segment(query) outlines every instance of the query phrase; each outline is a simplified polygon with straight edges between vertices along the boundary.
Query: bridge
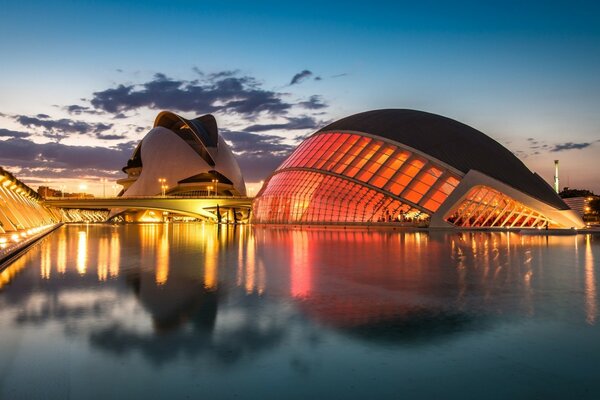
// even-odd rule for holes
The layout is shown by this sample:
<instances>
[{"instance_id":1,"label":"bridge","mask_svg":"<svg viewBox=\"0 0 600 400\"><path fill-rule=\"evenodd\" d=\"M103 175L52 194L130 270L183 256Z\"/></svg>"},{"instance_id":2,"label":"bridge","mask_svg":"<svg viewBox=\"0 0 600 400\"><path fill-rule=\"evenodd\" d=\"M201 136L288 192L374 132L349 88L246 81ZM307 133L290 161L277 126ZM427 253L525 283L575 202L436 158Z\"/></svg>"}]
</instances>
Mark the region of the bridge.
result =
<instances>
[{"instance_id":1,"label":"bridge","mask_svg":"<svg viewBox=\"0 0 600 400\"><path fill-rule=\"evenodd\" d=\"M43 201L47 206L69 209L114 209L157 210L186 215L192 217L206 219L213 221L217 221L218 217L216 211L217 207L225 209L244 209L249 212L253 198L249 197L214 196L200 197L162 196L134 196L128 197L86 198L48 198Z\"/></svg>"}]
</instances>

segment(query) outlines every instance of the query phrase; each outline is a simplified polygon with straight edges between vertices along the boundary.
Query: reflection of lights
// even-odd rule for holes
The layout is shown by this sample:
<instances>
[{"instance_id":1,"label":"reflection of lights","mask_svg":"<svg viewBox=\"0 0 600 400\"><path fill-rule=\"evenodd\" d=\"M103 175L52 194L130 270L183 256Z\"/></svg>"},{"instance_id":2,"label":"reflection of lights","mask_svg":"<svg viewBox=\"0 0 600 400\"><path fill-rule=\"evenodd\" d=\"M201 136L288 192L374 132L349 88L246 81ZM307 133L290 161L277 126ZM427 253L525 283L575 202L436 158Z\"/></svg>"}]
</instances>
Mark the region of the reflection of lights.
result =
<instances>
[{"instance_id":1,"label":"reflection of lights","mask_svg":"<svg viewBox=\"0 0 600 400\"><path fill-rule=\"evenodd\" d=\"M109 273L111 277L116 277L119 275L120 261L120 246L119 235L116 231L111 234L110 249L110 254Z\"/></svg>"},{"instance_id":2,"label":"reflection of lights","mask_svg":"<svg viewBox=\"0 0 600 400\"><path fill-rule=\"evenodd\" d=\"M67 244L65 229L61 229L61 232L58 240L57 259L57 269L58 273L62 274L66 273L67 248L66 250Z\"/></svg>"},{"instance_id":3,"label":"reflection of lights","mask_svg":"<svg viewBox=\"0 0 600 400\"><path fill-rule=\"evenodd\" d=\"M169 270L169 241L167 229L163 227L158 247L157 249L156 262L155 280L157 285L162 285L166 283L168 278Z\"/></svg>"},{"instance_id":4,"label":"reflection of lights","mask_svg":"<svg viewBox=\"0 0 600 400\"><path fill-rule=\"evenodd\" d=\"M218 250L216 247L216 243L212 235L207 235L206 240L204 240L206 250L204 259L205 263L204 270L204 286L208 289L215 289L217 286L217 264Z\"/></svg>"},{"instance_id":5,"label":"reflection of lights","mask_svg":"<svg viewBox=\"0 0 600 400\"><path fill-rule=\"evenodd\" d=\"M292 231L292 252L291 275L291 295L294 297L306 297L310 293L311 287L311 267L309 258L307 233L302 231Z\"/></svg>"},{"instance_id":6,"label":"reflection of lights","mask_svg":"<svg viewBox=\"0 0 600 400\"><path fill-rule=\"evenodd\" d=\"M99 239L98 252L98 256L97 269L98 281L106 281L108 274L108 240L105 236Z\"/></svg>"},{"instance_id":7,"label":"reflection of lights","mask_svg":"<svg viewBox=\"0 0 600 400\"><path fill-rule=\"evenodd\" d=\"M40 274L42 279L49 279L51 271L51 249L49 243L44 243L41 253Z\"/></svg>"},{"instance_id":8,"label":"reflection of lights","mask_svg":"<svg viewBox=\"0 0 600 400\"><path fill-rule=\"evenodd\" d=\"M19 242L20 240L20 238L18 234L13 234L12 233L11 238L14 242Z\"/></svg>"},{"instance_id":9,"label":"reflection of lights","mask_svg":"<svg viewBox=\"0 0 600 400\"><path fill-rule=\"evenodd\" d=\"M246 260L245 267L246 268L245 275L245 288L248 295L254 291L256 274L255 253L255 245L254 236L250 235L247 242L246 256Z\"/></svg>"},{"instance_id":10,"label":"reflection of lights","mask_svg":"<svg viewBox=\"0 0 600 400\"><path fill-rule=\"evenodd\" d=\"M76 266L79 274L83 275L86 273L87 265L86 267L87 259L87 233L84 231L79 231L78 234L77 257L77 262Z\"/></svg>"},{"instance_id":11,"label":"reflection of lights","mask_svg":"<svg viewBox=\"0 0 600 400\"><path fill-rule=\"evenodd\" d=\"M585 297L586 319L587 323L591 325L595 324L597 316L597 300L594 263L590 240L590 234L586 234L585 264Z\"/></svg>"}]
</instances>

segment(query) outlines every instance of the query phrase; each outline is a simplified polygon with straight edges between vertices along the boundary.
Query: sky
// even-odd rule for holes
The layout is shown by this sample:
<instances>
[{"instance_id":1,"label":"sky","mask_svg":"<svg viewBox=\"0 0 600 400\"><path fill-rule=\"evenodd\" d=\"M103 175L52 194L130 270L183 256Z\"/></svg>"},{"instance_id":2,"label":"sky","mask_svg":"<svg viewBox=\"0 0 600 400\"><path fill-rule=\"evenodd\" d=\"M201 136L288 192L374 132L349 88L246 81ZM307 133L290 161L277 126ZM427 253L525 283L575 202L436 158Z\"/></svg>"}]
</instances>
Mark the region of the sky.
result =
<instances>
[{"instance_id":1,"label":"sky","mask_svg":"<svg viewBox=\"0 0 600 400\"><path fill-rule=\"evenodd\" d=\"M370 2L192 1L14 1L0 0L0 165L34 188L42 184L76 193L84 184L89 193L110 195L116 190L115 181L125 176L122 170L134 147L151 128L156 115L164 109L191 118L211 112L216 117L220 132L233 148L251 193L255 193L261 182L278 166L303 138L334 120L359 112L382 108L409 108L445 115L482 131L515 153L531 169L552 183L555 159L560 160L561 187L586 188L600 194L600 5L590 1L539 2L421 1Z\"/></svg>"}]
</instances>

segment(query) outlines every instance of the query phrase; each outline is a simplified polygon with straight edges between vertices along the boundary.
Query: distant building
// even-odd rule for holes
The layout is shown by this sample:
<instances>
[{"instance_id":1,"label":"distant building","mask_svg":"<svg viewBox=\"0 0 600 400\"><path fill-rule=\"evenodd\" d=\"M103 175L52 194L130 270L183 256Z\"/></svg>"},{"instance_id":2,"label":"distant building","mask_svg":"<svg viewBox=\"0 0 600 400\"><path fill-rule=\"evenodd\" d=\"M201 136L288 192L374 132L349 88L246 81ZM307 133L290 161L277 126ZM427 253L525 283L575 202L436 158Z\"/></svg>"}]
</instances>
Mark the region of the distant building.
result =
<instances>
[{"instance_id":1,"label":"distant building","mask_svg":"<svg viewBox=\"0 0 600 400\"><path fill-rule=\"evenodd\" d=\"M597 216L593 212L590 206L590 202L594 199L599 198L600 196L592 195L593 196L564 198L565 203L574 211L578 213L584 220L589 221L596 220Z\"/></svg>"},{"instance_id":2,"label":"distant building","mask_svg":"<svg viewBox=\"0 0 600 400\"><path fill-rule=\"evenodd\" d=\"M246 196L246 190L241 171L229 146L219 134L215 118L209 114L190 120L185 119L171 112L161 112L155 119L154 126L139 143L123 170L128 176L116 182L124 187L119 196L162 195L160 194L197 197L214 195L225 196Z\"/></svg>"},{"instance_id":3,"label":"distant building","mask_svg":"<svg viewBox=\"0 0 600 400\"><path fill-rule=\"evenodd\" d=\"M59 190L53 189L47 186L39 186L37 192L41 197L46 198L60 198L58 197L67 198L94 198L94 195L87 193L71 193L63 192Z\"/></svg>"},{"instance_id":4,"label":"distant building","mask_svg":"<svg viewBox=\"0 0 600 400\"><path fill-rule=\"evenodd\" d=\"M510 151L483 133L454 120L433 114L411 110L387 109L365 112L344 118L321 129L304 141L266 181L253 203L253 219L254 223L311 224L326 224L411 223L433 227L488 228L584 227L580 215L570 209L547 182L531 171Z\"/></svg>"}]
</instances>

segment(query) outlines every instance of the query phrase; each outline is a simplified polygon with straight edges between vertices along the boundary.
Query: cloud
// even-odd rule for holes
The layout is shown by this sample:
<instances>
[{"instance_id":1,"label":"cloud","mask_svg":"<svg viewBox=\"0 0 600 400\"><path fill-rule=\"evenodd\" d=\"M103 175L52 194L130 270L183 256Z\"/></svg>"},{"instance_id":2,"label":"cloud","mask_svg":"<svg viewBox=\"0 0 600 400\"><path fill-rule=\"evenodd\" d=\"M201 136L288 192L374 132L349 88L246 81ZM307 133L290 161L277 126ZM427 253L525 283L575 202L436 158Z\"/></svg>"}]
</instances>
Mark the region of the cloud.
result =
<instances>
[{"instance_id":1,"label":"cloud","mask_svg":"<svg viewBox=\"0 0 600 400\"><path fill-rule=\"evenodd\" d=\"M298 105L306 109L315 110L322 109L328 107L328 105L323 101L322 97L317 95L312 95L314 96L310 96L309 100L301 102L298 103Z\"/></svg>"},{"instance_id":2,"label":"cloud","mask_svg":"<svg viewBox=\"0 0 600 400\"><path fill-rule=\"evenodd\" d=\"M24 115L15 115L13 118L22 125L29 128L42 128L50 132L50 137L56 137L56 133L62 137L70 133L83 134L97 134L108 130L112 128L113 124L96 123L92 123L64 118L53 120L53 119L33 117Z\"/></svg>"},{"instance_id":3,"label":"cloud","mask_svg":"<svg viewBox=\"0 0 600 400\"><path fill-rule=\"evenodd\" d=\"M288 156L297 146L285 143L285 139L279 136L264 134L256 134L248 132L237 132L222 130L221 133L225 139L229 142L232 149L236 154L236 159L242 171L244 171L244 177L247 182L255 182L263 180L275 170Z\"/></svg>"},{"instance_id":4,"label":"cloud","mask_svg":"<svg viewBox=\"0 0 600 400\"><path fill-rule=\"evenodd\" d=\"M299 84L300 83L314 74L310 71L308 70L304 70L294 75L289 85Z\"/></svg>"},{"instance_id":5,"label":"cloud","mask_svg":"<svg viewBox=\"0 0 600 400\"><path fill-rule=\"evenodd\" d=\"M348 75L348 73L339 73L341 74L332 75L331 78L336 78L343 77Z\"/></svg>"},{"instance_id":6,"label":"cloud","mask_svg":"<svg viewBox=\"0 0 600 400\"><path fill-rule=\"evenodd\" d=\"M22 138L25 138L30 136L30 134L26 132L16 131L0 128L0 137Z\"/></svg>"},{"instance_id":7,"label":"cloud","mask_svg":"<svg viewBox=\"0 0 600 400\"><path fill-rule=\"evenodd\" d=\"M284 115L294 105L283 100L284 94L264 89L254 78L246 76L231 76L237 71L223 71L223 72L211 74L208 80L203 82L171 79L164 74L156 73L153 79L139 85L122 85L93 93L90 103L98 110L116 114L145 107L152 109L194 112L200 114L215 112L232 113L250 117L263 112L275 115Z\"/></svg>"},{"instance_id":8,"label":"cloud","mask_svg":"<svg viewBox=\"0 0 600 400\"><path fill-rule=\"evenodd\" d=\"M575 149L583 149L589 147L592 143L587 142L581 143L577 143L567 142L565 143L557 144L549 151L553 152L557 152Z\"/></svg>"},{"instance_id":9,"label":"cloud","mask_svg":"<svg viewBox=\"0 0 600 400\"><path fill-rule=\"evenodd\" d=\"M318 127L323 125L322 123L318 123L313 117L307 116L303 116L299 117L286 117L287 123L265 124L255 124L247 127L244 131L251 132L260 132L272 130L289 130L310 129L314 130Z\"/></svg>"},{"instance_id":10,"label":"cloud","mask_svg":"<svg viewBox=\"0 0 600 400\"><path fill-rule=\"evenodd\" d=\"M136 142L123 143L113 148L86 146L72 146L54 142L39 144L23 138L12 138L4 141L0 147L0 165L21 168L19 175L37 176L44 177L58 170L63 171L60 176L69 177L75 177L88 174L97 175L103 173L117 174L120 168L125 164L131 153L131 148Z\"/></svg>"},{"instance_id":11,"label":"cloud","mask_svg":"<svg viewBox=\"0 0 600 400\"><path fill-rule=\"evenodd\" d=\"M92 109L90 107L75 104L62 107L70 114L75 115L88 114L95 115L102 114L102 113Z\"/></svg>"}]
</instances>

